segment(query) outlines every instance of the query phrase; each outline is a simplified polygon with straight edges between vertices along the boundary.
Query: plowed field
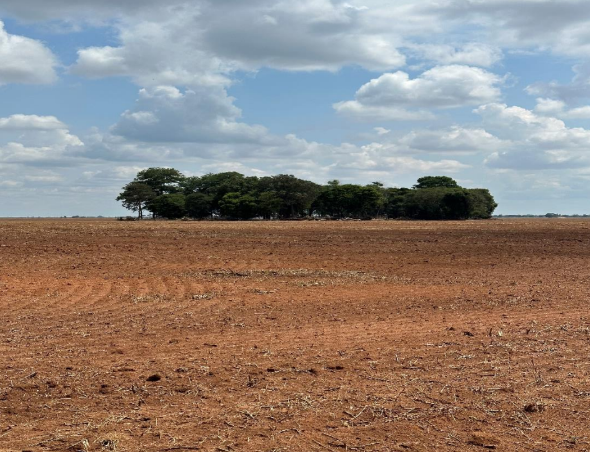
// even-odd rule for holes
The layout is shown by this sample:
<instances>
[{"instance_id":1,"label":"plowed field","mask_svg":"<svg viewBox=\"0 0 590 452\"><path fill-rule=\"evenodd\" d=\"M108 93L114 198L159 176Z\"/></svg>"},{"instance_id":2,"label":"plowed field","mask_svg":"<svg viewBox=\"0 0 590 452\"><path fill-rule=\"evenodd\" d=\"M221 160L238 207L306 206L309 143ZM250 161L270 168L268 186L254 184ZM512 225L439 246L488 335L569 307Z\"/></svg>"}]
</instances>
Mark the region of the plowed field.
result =
<instances>
[{"instance_id":1,"label":"plowed field","mask_svg":"<svg viewBox=\"0 0 590 452\"><path fill-rule=\"evenodd\" d=\"M137 222L54 220L0 220L0 451L470 451L517 451L590 450L590 220L504 220L438 223L420 222Z\"/></svg>"}]
</instances>

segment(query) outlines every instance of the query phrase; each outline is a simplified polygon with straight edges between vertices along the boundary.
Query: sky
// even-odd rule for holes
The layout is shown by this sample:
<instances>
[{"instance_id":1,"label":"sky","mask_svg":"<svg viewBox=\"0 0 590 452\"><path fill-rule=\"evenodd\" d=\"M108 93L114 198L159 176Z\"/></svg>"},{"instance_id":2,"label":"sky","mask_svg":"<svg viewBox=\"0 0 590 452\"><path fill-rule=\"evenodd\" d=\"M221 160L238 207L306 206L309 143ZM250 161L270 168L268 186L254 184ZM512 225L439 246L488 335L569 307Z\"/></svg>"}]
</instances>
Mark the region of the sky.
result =
<instances>
[{"instance_id":1,"label":"sky","mask_svg":"<svg viewBox=\"0 0 590 452\"><path fill-rule=\"evenodd\" d=\"M424 175L449 175L468 188L489 188L499 204L498 214L590 213L590 0L138 0L1 0L0 5L0 216L123 215L125 211L114 198L139 170L154 166L173 167L190 176L223 171L238 171L247 175L291 174L320 183L335 179L348 183L381 182L390 187L409 187Z\"/></svg>"}]
</instances>

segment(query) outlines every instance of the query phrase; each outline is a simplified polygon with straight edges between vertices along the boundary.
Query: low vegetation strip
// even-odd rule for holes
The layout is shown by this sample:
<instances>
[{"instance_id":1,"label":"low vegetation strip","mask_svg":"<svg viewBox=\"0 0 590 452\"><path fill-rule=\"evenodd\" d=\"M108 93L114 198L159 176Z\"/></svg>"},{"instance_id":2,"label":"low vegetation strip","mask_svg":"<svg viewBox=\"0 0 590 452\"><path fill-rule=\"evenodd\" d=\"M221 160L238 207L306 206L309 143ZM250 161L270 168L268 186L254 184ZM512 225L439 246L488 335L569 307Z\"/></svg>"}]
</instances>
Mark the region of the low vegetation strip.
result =
<instances>
[{"instance_id":1,"label":"low vegetation strip","mask_svg":"<svg viewBox=\"0 0 590 452\"><path fill-rule=\"evenodd\" d=\"M353 218L363 219L384 218L400 218L432 220L486 219L491 217L497 205L488 189L469 189L459 186L455 180L445 176L428 176L420 178L412 188L387 188L378 181L368 185L343 184L334 179L324 186L289 175L281 175L265 177L248 177L236 172L209 174L199 177L186 177L174 168L150 168L139 172L133 181L124 186L117 200L122 202L124 207L138 214L138 219L142 219L146 211L151 213L152 218L235 219L244 220L255 219L277 219L324 218L334 219Z\"/></svg>"}]
</instances>

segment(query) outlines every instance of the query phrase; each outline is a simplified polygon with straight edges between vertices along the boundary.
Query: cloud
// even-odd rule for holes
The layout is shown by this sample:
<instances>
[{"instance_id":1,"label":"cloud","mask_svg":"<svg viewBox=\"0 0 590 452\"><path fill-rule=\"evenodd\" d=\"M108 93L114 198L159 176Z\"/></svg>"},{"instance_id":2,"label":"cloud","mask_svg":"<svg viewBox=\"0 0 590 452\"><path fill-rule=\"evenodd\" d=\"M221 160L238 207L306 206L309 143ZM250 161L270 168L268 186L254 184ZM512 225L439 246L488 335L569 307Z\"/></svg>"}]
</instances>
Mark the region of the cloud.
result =
<instances>
[{"instance_id":1,"label":"cloud","mask_svg":"<svg viewBox=\"0 0 590 452\"><path fill-rule=\"evenodd\" d=\"M553 115L558 115L562 113L566 106L565 102L558 100L546 98L537 98L537 104L535 108L535 112L540 114Z\"/></svg>"},{"instance_id":2,"label":"cloud","mask_svg":"<svg viewBox=\"0 0 590 452\"><path fill-rule=\"evenodd\" d=\"M354 100L337 103L333 106L338 113L366 120L380 119L385 120L403 119L407 120L432 119L432 114L422 109L442 109L489 103L499 98L501 94L499 87L503 81L501 77L480 68L459 65L436 66L413 79L405 72L387 73L362 86L357 92Z\"/></svg>"},{"instance_id":3,"label":"cloud","mask_svg":"<svg viewBox=\"0 0 590 452\"><path fill-rule=\"evenodd\" d=\"M73 2L69 0L3 0L0 6L0 11L6 15L23 19L29 21L76 20L92 21L120 16L124 14L139 14L159 9L163 9L161 0L103 0L99 1L91 0L77 0ZM165 3L168 8L183 2L171 0Z\"/></svg>"},{"instance_id":4,"label":"cloud","mask_svg":"<svg viewBox=\"0 0 590 452\"><path fill-rule=\"evenodd\" d=\"M590 130L582 128L569 128L562 120L552 117L538 115L531 111L520 107L509 107L504 104L495 103L480 107L474 111L482 116L484 126L498 137L510 143L504 150L492 154L486 161L487 165L499 168L528 169L556 169L590 167L590 156L587 151L590 147Z\"/></svg>"},{"instance_id":5,"label":"cloud","mask_svg":"<svg viewBox=\"0 0 590 452\"><path fill-rule=\"evenodd\" d=\"M371 142L366 146L375 146L400 156L427 156L431 158L442 155L464 156L477 155L485 155L505 148L512 145L511 141L501 139L488 132L483 127L454 125L446 128L418 128L408 131L394 131L376 127L375 131L382 130L387 133L364 134L359 137Z\"/></svg>"},{"instance_id":6,"label":"cloud","mask_svg":"<svg viewBox=\"0 0 590 452\"><path fill-rule=\"evenodd\" d=\"M233 103L233 99L220 87L198 88L182 91L170 85L140 89L140 95L134 110L124 112L119 121L111 130L113 134L132 140L148 142L209 143L264 143L269 141L268 131L263 126L251 126L238 121L242 113Z\"/></svg>"},{"instance_id":7,"label":"cloud","mask_svg":"<svg viewBox=\"0 0 590 452\"><path fill-rule=\"evenodd\" d=\"M382 121L425 121L435 119L435 115L428 111L421 109L413 111L398 107L393 107L370 105L365 105L357 100L340 102L332 106L341 115L361 121L369 122Z\"/></svg>"},{"instance_id":8,"label":"cloud","mask_svg":"<svg viewBox=\"0 0 590 452\"><path fill-rule=\"evenodd\" d=\"M191 15L181 16L172 15L167 21L165 15L161 21L140 21L120 29L120 46L89 47L79 50L77 63L70 69L72 73L90 78L98 78L114 76L129 76L142 86L174 85L193 86L221 86L229 84L229 79L224 75L234 69L231 65L223 62L216 56L203 50L199 42L191 42L194 24Z\"/></svg>"},{"instance_id":9,"label":"cloud","mask_svg":"<svg viewBox=\"0 0 590 452\"><path fill-rule=\"evenodd\" d=\"M325 70L334 71L348 65L359 65L371 70L388 70L405 65L405 58L397 49L397 39L389 33L372 27L373 14L370 6L357 7L341 2L303 0L298 2L277 0L273 1L239 2L217 4L203 9L202 19L207 28L202 35L204 47L220 57L232 61L242 69L253 70L264 67L296 71Z\"/></svg>"},{"instance_id":10,"label":"cloud","mask_svg":"<svg viewBox=\"0 0 590 452\"><path fill-rule=\"evenodd\" d=\"M238 70L255 71L263 67L292 71L338 70L344 66L357 65L373 70L391 70L405 65L405 58L397 49L398 38L380 29L372 29L367 18L368 10L337 2L308 0L300 2L268 0L258 0L251 2L210 2L205 0L178 4L167 8L148 6L148 10L125 16L125 20L118 22L119 46L88 47L79 50L77 63L70 69L73 73L92 78L124 75L131 77L141 86L169 85L195 86L200 85L227 85L231 74Z\"/></svg>"},{"instance_id":11,"label":"cloud","mask_svg":"<svg viewBox=\"0 0 590 452\"><path fill-rule=\"evenodd\" d=\"M505 146L504 142L483 129L474 128L470 129L458 126L454 126L450 128L439 130L414 130L399 139L398 143L415 152L440 153L458 154L488 152L494 151Z\"/></svg>"},{"instance_id":12,"label":"cloud","mask_svg":"<svg viewBox=\"0 0 590 452\"><path fill-rule=\"evenodd\" d=\"M130 181L136 176L138 172L148 168L144 166L134 165L120 165L109 163L111 164L101 166L97 169L82 171L80 176L74 184L89 187L104 186L115 186L118 188Z\"/></svg>"},{"instance_id":13,"label":"cloud","mask_svg":"<svg viewBox=\"0 0 590 452\"><path fill-rule=\"evenodd\" d=\"M381 136L382 135L390 134L391 130L381 127L375 127L374 129L377 134Z\"/></svg>"},{"instance_id":14,"label":"cloud","mask_svg":"<svg viewBox=\"0 0 590 452\"><path fill-rule=\"evenodd\" d=\"M502 60L503 56L502 50L495 46L483 43L475 42L470 42L460 46L456 46L436 44L408 44L408 49L416 58L433 62L444 65L458 64L463 65L486 67L490 67Z\"/></svg>"},{"instance_id":15,"label":"cloud","mask_svg":"<svg viewBox=\"0 0 590 452\"><path fill-rule=\"evenodd\" d=\"M496 152L487 157L484 162L488 166L492 168L523 170L554 170L575 169L581 167L589 167L590 161L587 156L565 152L544 151L540 152L529 148L524 148L516 151L512 150Z\"/></svg>"},{"instance_id":16,"label":"cloud","mask_svg":"<svg viewBox=\"0 0 590 452\"><path fill-rule=\"evenodd\" d=\"M437 4L425 5L424 9L431 7L431 13L437 15L442 20L452 20L462 24L469 23L476 24L486 32L489 40L499 45L517 48L532 47L542 50L547 49L557 54L579 57L586 57L590 55L590 36L587 31L590 25L590 11L586 0L451 0Z\"/></svg>"},{"instance_id":17,"label":"cloud","mask_svg":"<svg viewBox=\"0 0 590 452\"><path fill-rule=\"evenodd\" d=\"M408 173L423 174L432 172L445 173L455 173L470 167L458 161L445 159L443 160L433 160L419 159L414 157L399 155L399 147L394 144L375 143L371 143L360 147L349 145L342 146L340 157L332 167L332 171L341 170L350 170L358 172L376 171L386 173Z\"/></svg>"},{"instance_id":18,"label":"cloud","mask_svg":"<svg viewBox=\"0 0 590 452\"><path fill-rule=\"evenodd\" d=\"M30 115L16 114L9 117L0 118L0 130L45 130L66 129L66 125L53 116L44 116Z\"/></svg>"},{"instance_id":19,"label":"cloud","mask_svg":"<svg viewBox=\"0 0 590 452\"><path fill-rule=\"evenodd\" d=\"M77 70L86 75L99 77L114 74L122 74L142 79L144 87L150 75L167 72L168 80L160 79L153 84L173 84L172 79L191 78L216 58L212 65L224 73L229 69L256 70L262 67L299 71L322 70L334 71L349 65L358 65L374 71L390 71L404 66L405 57L399 49L410 49L424 59L442 64L461 64L490 67L502 58L500 48L550 50L559 54L580 57L590 56L589 14L586 0L402 0L392 2L369 0L353 4L339 0L252 0L247 2L202 0L186 1L130 0L122 1L60 0L3 0L0 12L27 20L60 21L82 23L102 21L119 27L120 46L82 49ZM451 35L455 45L442 44ZM137 53L145 55L145 59L135 58Z\"/></svg>"},{"instance_id":20,"label":"cloud","mask_svg":"<svg viewBox=\"0 0 590 452\"><path fill-rule=\"evenodd\" d=\"M11 180L3 180L1 181L0 182L0 187L7 188L13 188L20 187L23 185L22 182Z\"/></svg>"},{"instance_id":21,"label":"cloud","mask_svg":"<svg viewBox=\"0 0 590 452\"><path fill-rule=\"evenodd\" d=\"M495 104L484 105L474 111L483 117L483 122L487 129L495 131L496 136L513 139L523 138L540 146L545 149L557 150L567 148L577 148L590 145L590 130L579 128L568 128L562 120L552 117L540 116L529 110L517 106L509 107L504 104Z\"/></svg>"},{"instance_id":22,"label":"cloud","mask_svg":"<svg viewBox=\"0 0 590 452\"><path fill-rule=\"evenodd\" d=\"M578 103L581 99L590 98L590 64L581 64L573 67L575 75L570 84L561 84L555 81L548 83L540 82L534 83L526 87L525 90L529 95L542 96L563 101L567 104L574 105Z\"/></svg>"},{"instance_id":23,"label":"cloud","mask_svg":"<svg viewBox=\"0 0 590 452\"><path fill-rule=\"evenodd\" d=\"M58 65L57 59L53 53L39 41L21 36L9 34L4 28L4 23L0 20L0 85L12 83L31 84L49 84L54 82L58 79L54 68Z\"/></svg>"},{"instance_id":24,"label":"cloud","mask_svg":"<svg viewBox=\"0 0 590 452\"><path fill-rule=\"evenodd\" d=\"M25 180L30 182L51 184L56 183L63 182L64 180L63 176L50 171L47 171L43 173L23 176Z\"/></svg>"},{"instance_id":25,"label":"cloud","mask_svg":"<svg viewBox=\"0 0 590 452\"><path fill-rule=\"evenodd\" d=\"M571 109L563 113L561 116L562 117L566 119L590 119L590 106L585 106L583 107L579 107Z\"/></svg>"},{"instance_id":26,"label":"cloud","mask_svg":"<svg viewBox=\"0 0 590 452\"><path fill-rule=\"evenodd\" d=\"M590 106L586 106L567 109L566 107L566 103L560 100L541 98L537 98L537 104L535 108L536 113L558 117L564 119L590 119Z\"/></svg>"},{"instance_id":27,"label":"cloud","mask_svg":"<svg viewBox=\"0 0 590 452\"><path fill-rule=\"evenodd\" d=\"M85 149L79 149L78 157L106 162L141 162L150 166L180 162L201 162L198 166L209 165L220 168L227 162L239 162L246 167L268 173L299 168L300 174L319 181L337 178L367 180L394 174L457 173L470 168L468 164L457 160L432 158L436 154L459 155L487 155L483 163L491 168L520 170L590 168L590 159L586 151L590 146L590 131L582 128L570 128L560 119L539 114L523 108L496 103L487 104L476 109L475 113L482 117L482 125L477 127L464 127L457 125L441 129L417 129L403 134L381 133L378 140L362 146L345 143L337 146L305 140L294 135L276 136L263 129L255 129L254 140L248 125L237 122L239 115L229 98L218 104L205 104L204 112L196 111L191 119L184 118L185 112L201 104L200 100L194 104L185 97L200 94L169 87L143 90L136 110L126 112L110 133L103 134L97 131L93 135L84 137ZM217 128L220 115L222 123L235 121L237 130L244 126L247 133L234 135L235 142L229 142L226 130ZM154 129L151 136L146 129ZM378 128L377 132L389 129Z\"/></svg>"},{"instance_id":28,"label":"cloud","mask_svg":"<svg viewBox=\"0 0 590 452\"><path fill-rule=\"evenodd\" d=\"M81 149L84 144L77 136L70 133L66 125L53 116L42 116L17 114L9 117L0 118L0 162L4 163L30 165L70 165L71 153Z\"/></svg>"}]
</instances>

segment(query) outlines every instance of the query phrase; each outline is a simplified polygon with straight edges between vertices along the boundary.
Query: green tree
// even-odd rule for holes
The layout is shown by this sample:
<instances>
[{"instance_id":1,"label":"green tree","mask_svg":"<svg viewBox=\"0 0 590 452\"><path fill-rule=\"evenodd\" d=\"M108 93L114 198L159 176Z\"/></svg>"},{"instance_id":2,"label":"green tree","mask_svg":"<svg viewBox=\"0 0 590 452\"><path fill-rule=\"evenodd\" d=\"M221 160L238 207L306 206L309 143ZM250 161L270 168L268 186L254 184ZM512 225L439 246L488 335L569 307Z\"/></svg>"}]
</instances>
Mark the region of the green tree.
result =
<instances>
[{"instance_id":1,"label":"green tree","mask_svg":"<svg viewBox=\"0 0 590 452\"><path fill-rule=\"evenodd\" d=\"M491 194L488 189L467 189L469 198L470 210L469 217L476 219L490 219L498 205Z\"/></svg>"},{"instance_id":2,"label":"green tree","mask_svg":"<svg viewBox=\"0 0 590 452\"><path fill-rule=\"evenodd\" d=\"M274 176L260 178L257 185L260 192L274 192L277 198L281 200L279 211L280 218L293 218L309 214L311 206L320 191L321 187L313 182L300 179L292 175L281 174Z\"/></svg>"},{"instance_id":3,"label":"green tree","mask_svg":"<svg viewBox=\"0 0 590 452\"><path fill-rule=\"evenodd\" d=\"M155 198L156 194L150 186L146 184L138 182L130 182L123 187L123 190L115 200L120 201L125 208L138 213L138 219L143 219L143 212L150 201Z\"/></svg>"},{"instance_id":4,"label":"green tree","mask_svg":"<svg viewBox=\"0 0 590 452\"><path fill-rule=\"evenodd\" d=\"M361 203L361 186L352 184L343 184L336 187L336 197L335 201L340 211L340 216L351 217L356 217L360 215Z\"/></svg>"},{"instance_id":5,"label":"green tree","mask_svg":"<svg viewBox=\"0 0 590 452\"><path fill-rule=\"evenodd\" d=\"M180 193L163 194L155 198L150 203L150 208L154 215L155 216L170 219L176 219L184 217L186 215L185 196Z\"/></svg>"},{"instance_id":6,"label":"green tree","mask_svg":"<svg viewBox=\"0 0 590 452\"><path fill-rule=\"evenodd\" d=\"M460 188L435 187L412 190L405 197L404 209L406 214L409 218L428 220L452 220L467 219L469 216L469 199L467 190Z\"/></svg>"},{"instance_id":7,"label":"green tree","mask_svg":"<svg viewBox=\"0 0 590 452\"><path fill-rule=\"evenodd\" d=\"M252 195L233 192L224 195L219 204L221 215L227 217L234 219L240 219L244 220L253 218L256 214L257 206L256 200Z\"/></svg>"},{"instance_id":8,"label":"green tree","mask_svg":"<svg viewBox=\"0 0 590 452\"><path fill-rule=\"evenodd\" d=\"M258 178L254 177L247 177L237 172L226 172L215 174L207 174L190 182L192 191L202 193L210 197L213 211L220 213L221 208L220 203L224 196L229 193L238 193L243 194L255 192L257 188Z\"/></svg>"},{"instance_id":9,"label":"green tree","mask_svg":"<svg viewBox=\"0 0 590 452\"><path fill-rule=\"evenodd\" d=\"M312 182L284 174L262 178L248 177L236 172L227 172L196 177L184 177L178 170L171 168L149 168L139 172L133 182L125 186L117 199L126 207L137 212L140 219L146 209L151 211L154 217L178 218L187 214L194 218L204 218L218 214L231 218L246 219L261 216L266 219L275 218L292 218L308 215L312 212L337 218L348 217L374 218L384 214L389 218L444 219L490 218L497 205L487 189L466 189L459 186L456 181L446 176L426 176L419 179L412 189L402 188L386 188L379 181L365 186L354 184L342 184L337 180L332 180L322 187Z\"/></svg>"},{"instance_id":10,"label":"green tree","mask_svg":"<svg viewBox=\"0 0 590 452\"><path fill-rule=\"evenodd\" d=\"M145 184L150 186L157 196L179 192L180 188L179 184L184 180L184 176L178 170L171 168L167 168L153 167L139 172L134 181Z\"/></svg>"},{"instance_id":11,"label":"green tree","mask_svg":"<svg viewBox=\"0 0 590 452\"><path fill-rule=\"evenodd\" d=\"M264 191L259 194L257 202L258 206L258 213L265 219L269 219L274 218L278 216L281 208L282 202L281 198L277 196L276 192L272 191Z\"/></svg>"},{"instance_id":12,"label":"green tree","mask_svg":"<svg viewBox=\"0 0 590 452\"><path fill-rule=\"evenodd\" d=\"M459 188L459 186L455 180L449 177L445 176L426 176L418 179L416 184L412 187L416 189L435 188L439 187L452 188Z\"/></svg>"},{"instance_id":13,"label":"green tree","mask_svg":"<svg viewBox=\"0 0 590 452\"><path fill-rule=\"evenodd\" d=\"M356 214L362 217L369 218L369 217L374 218L379 215L384 205L384 195L382 189L382 185L376 185L376 183L362 187L360 187L358 191L358 205Z\"/></svg>"},{"instance_id":14,"label":"green tree","mask_svg":"<svg viewBox=\"0 0 590 452\"><path fill-rule=\"evenodd\" d=\"M342 184L338 181L330 181L327 186L323 187L321 192L317 197L313 205L313 209L321 215L328 215L336 218L353 217L376 217L382 209L384 200L383 193L380 186L374 184L363 186L352 184Z\"/></svg>"},{"instance_id":15,"label":"green tree","mask_svg":"<svg viewBox=\"0 0 590 452\"><path fill-rule=\"evenodd\" d=\"M194 218L201 219L209 217L212 215L212 198L204 193L197 192L186 195L185 200L185 206L188 217Z\"/></svg>"},{"instance_id":16,"label":"green tree","mask_svg":"<svg viewBox=\"0 0 590 452\"><path fill-rule=\"evenodd\" d=\"M445 194L443 195L442 199L443 219L456 220L464 220L469 218L470 214L470 202L469 195L466 189L460 188L458 189L447 189Z\"/></svg>"},{"instance_id":17,"label":"green tree","mask_svg":"<svg viewBox=\"0 0 590 452\"><path fill-rule=\"evenodd\" d=\"M186 177L179 182L179 187L184 195L189 195L200 191L201 181L201 177L195 176Z\"/></svg>"},{"instance_id":18,"label":"green tree","mask_svg":"<svg viewBox=\"0 0 590 452\"><path fill-rule=\"evenodd\" d=\"M406 198L408 194L412 191L407 188L389 188L385 190L384 209L385 213L388 218L402 218L406 217Z\"/></svg>"},{"instance_id":19,"label":"green tree","mask_svg":"<svg viewBox=\"0 0 590 452\"><path fill-rule=\"evenodd\" d=\"M337 180L331 180L327 185L322 187L320 192L314 201L311 207L312 211L322 216L339 217L340 215L336 201L338 196L338 188L341 183Z\"/></svg>"}]
</instances>

